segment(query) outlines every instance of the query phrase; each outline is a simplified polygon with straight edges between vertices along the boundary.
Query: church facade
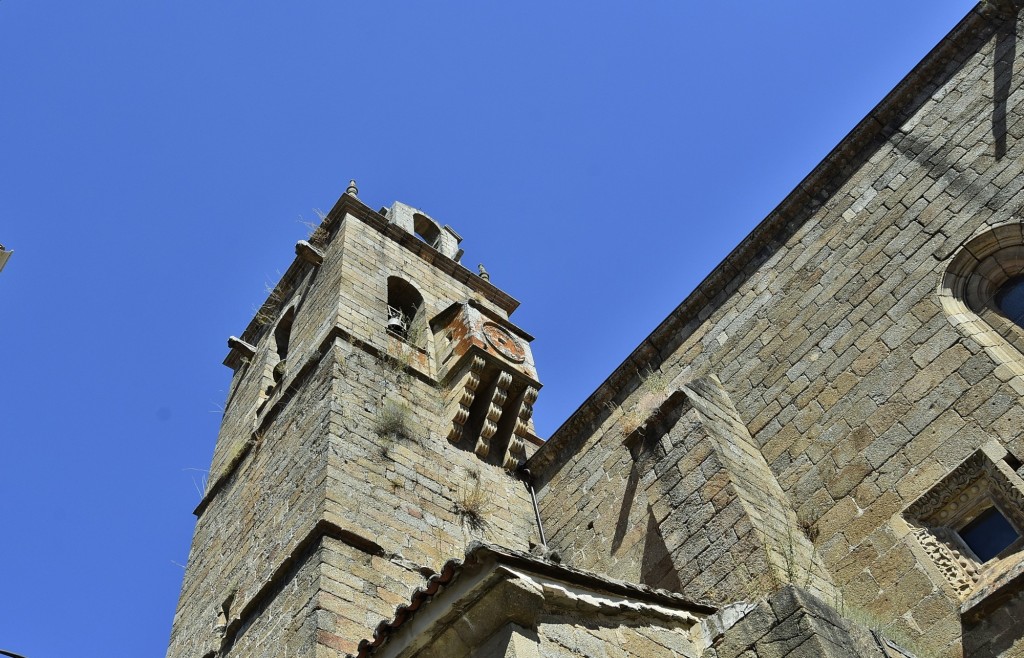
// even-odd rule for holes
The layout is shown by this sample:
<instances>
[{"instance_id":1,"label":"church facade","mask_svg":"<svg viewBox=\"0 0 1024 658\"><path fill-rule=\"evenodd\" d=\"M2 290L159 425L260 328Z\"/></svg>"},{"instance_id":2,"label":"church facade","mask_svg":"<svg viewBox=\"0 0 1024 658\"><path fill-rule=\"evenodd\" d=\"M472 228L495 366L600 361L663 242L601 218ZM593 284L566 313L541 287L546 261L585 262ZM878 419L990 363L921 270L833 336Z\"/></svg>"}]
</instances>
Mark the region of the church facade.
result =
<instances>
[{"instance_id":1,"label":"church facade","mask_svg":"<svg viewBox=\"0 0 1024 658\"><path fill-rule=\"evenodd\" d=\"M530 415L542 388L527 332L510 320L518 302L462 264L457 231L402 203L374 211L350 187L311 236L296 245L296 259L243 333L228 340L232 382L172 631L168 657L275 656L558 656L765 658L779 656L1024 656L1024 142L1020 6L1007 0L976 7L636 349L550 438L536 438Z\"/></svg>"}]
</instances>

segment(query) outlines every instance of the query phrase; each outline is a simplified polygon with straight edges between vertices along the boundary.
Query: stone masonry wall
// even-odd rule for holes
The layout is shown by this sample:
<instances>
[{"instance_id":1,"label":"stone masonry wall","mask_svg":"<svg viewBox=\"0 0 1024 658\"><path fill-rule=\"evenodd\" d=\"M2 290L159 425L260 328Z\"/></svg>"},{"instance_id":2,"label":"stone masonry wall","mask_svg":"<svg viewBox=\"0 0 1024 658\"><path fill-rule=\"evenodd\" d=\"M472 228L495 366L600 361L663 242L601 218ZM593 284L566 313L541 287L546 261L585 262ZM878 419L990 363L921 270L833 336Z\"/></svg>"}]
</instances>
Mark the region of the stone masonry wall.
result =
<instances>
[{"instance_id":1,"label":"stone masonry wall","mask_svg":"<svg viewBox=\"0 0 1024 658\"><path fill-rule=\"evenodd\" d=\"M199 516L171 638L168 656L203 656L219 647L221 636L215 629L222 604L232 597L226 622L237 621L240 611L256 597L271 577L323 514L326 471L327 438L331 412L329 402L334 373L332 362L326 361L309 378L291 407L302 412L279 416L261 432L260 437Z\"/></svg>"},{"instance_id":2,"label":"stone masonry wall","mask_svg":"<svg viewBox=\"0 0 1024 658\"><path fill-rule=\"evenodd\" d=\"M934 565L917 560L901 512L988 440L997 440L1017 457L1024 455L1024 381L944 312L938 291L952 256L965 241L998 225L1020 223L1024 191L1024 91L1015 81L1023 63L1017 41L1022 26L975 14L950 41L959 45L931 64L934 75L919 88L893 97L904 109L892 118L874 119L876 136L818 189L799 188L794 195L805 200L796 215L769 237L755 233L749 240L763 240L749 263L728 262L691 297L704 301L700 311L674 321L677 332L648 340L646 362L630 361L632 372L661 371L674 389L704 375L718 376L845 599L846 610L865 617L895 640L905 638L931 656L962 656L959 598ZM550 461L543 474L542 509L551 526L551 543L573 555L577 566L603 568L607 554L572 551L600 500L619 501L625 475L615 408L630 409L643 394L641 375L598 402L590 420L570 423L541 452L574 446ZM585 491L588 499L562 520L565 492ZM631 517L628 532L644 532Z\"/></svg>"},{"instance_id":3,"label":"stone masonry wall","mask_svg":"<svg viewBox=\"0 0 1024 658\"><path fill-rule=\"evenodd\" d=\"M648 390L660 400L643 429L634 430L630 413L620 413L606 441L619 443L587 483L561 498L558 507L545 507L547 528L570 563L582 563L614 577L679 592L696 600L706 600L718 605L744 598L756 598L789 581L811 587L833 600L837 597L820 559L798 524L788 500L716 379L698 379L677 392Z\"/></svg>"},{"instance_id":4,"label":"stone masonry wall","mask_svg":"<svg viewBox=\"0 0 1024 658\"><path fill-rule=\"evenodd\" d=\"M538 623L539 656L554 658L579 658L605 655L609 658L620 658L695 657L699 654L687 632L650 625L645 626L604 623L598 620L560 616L553 616Z\"/></svg>"},{"instance_id":5,"label":"stone masonry wall","mask_svg":"<svg viewBox=\"0 0 1024 658\"><path fill-rule=\"evenodd\" d=\"M409 601L409 592L448 559L458 556L474 538L524 550L539 541L528 492L522 482L497 467L481 462L473 453L451 446L439 431L444 423L436 414L437 405L430 401L438 391L430 384L395 369L390 364L338 340L338 358L345 374L336 381L334 397L339 413L339 430L331 435L324 520L374 542L380 554L367 553L338 542L332 549L332 564L338 577L323 581L322 597L332 603L324 606L325 630L337 638L332 645L349 652L381 619L390 618L398 604ZM408 436L393 436L380 432L377 419L383 405L418 399L423 402L406 407ZM342 574L359 566L358 574Z\"/></svg>"},{"instance_id":6,"label":"stone masonry wall","mask_svg":"<svg viewBox=\"0 0 1024 658\"><path fill-rule=\"evenodd\" d=\"M303 658L316 656L315 630L318 619L316 594L320 578L322 557L319 551L304 551L297 563L281 580L274 589L272 595L261 601L236 631L232 633L229 643L224 647L231 655L255 658L276 658L280 656Z\"/></svg>"},{"instance_id":7,"label":"stone masonry wall","mask_svg":"<svg viewBox=\"0 0 1024 658\"><path fill-rule=\"evenodd\" d=\"M476 299L501 317L507 317L507 312L484 296L462 284L406 248L383 235L374 228L349 217L341 226L337 240L345 244L346 257L342 265L340 287L343 293L338 299L336 325L351 335L365 340L379 351L401 357L396 345L383 330L387 320L388 276L396 276L412 284L423 297L424 313L427 318L431 318L454 302ZM415 341L431 356L435 353L432 333L428 331ZM433 376L437 370L433 359L425 359L418 368L426 375ZM410 359L409 349L405 349L405 359Z\"/></svg>"},{"instance_id":8,"label":"stone masonry wall","mask_svg":"<svg viewBox=\"0 0 1024 658\"><path fill-rule=\"evenodd\" d=\"M484 295L438 270L416 253L362 219L342 213L314 235L324 260L318 265L297 258L240 338L255 347L255 354L238 359L206 493L197 511L199 518L167 656L195 658L223 649L229 656L332 655L348 652L444 561L462 554L466 543L477 537L524 551L538 539L529 495L522 481L445 440L451 420L443 416L445 390L435 380L429 339L418 349L385 332L388 276L400 276L421 290L428 317L454 302L472 298L506 318L508 313ZM281 364L281 317L293 314L286 358Z\"/></svg>"},{"instance_id":9,"label":"stone masonry wall","mask_svg":"<svg viewBox=\"0 0 1024 658\"><path fill-rule=\"evenodd\" d=\"M726 632L705 654L706 658L882 658L905 655L900 649L882 638L873 636L869 630L842 618L829 606L797 587L787 586L766 600Z\"/></svg>"},{"instance_id":10,"label":"stone masonry wall","mask_svg":"<svg viewBox=\"0 0 1024 658\"><path fill-rule=\"evenodd\" d=\"M964 655L973 658L992 658L1008 655L1021 655L1024 651L1024 640L1019 631L1020 620L1024 618L1024 594L1018 593L1008 600L996 614L974 622L964 623Z\"/></svg>"}]
</instances>

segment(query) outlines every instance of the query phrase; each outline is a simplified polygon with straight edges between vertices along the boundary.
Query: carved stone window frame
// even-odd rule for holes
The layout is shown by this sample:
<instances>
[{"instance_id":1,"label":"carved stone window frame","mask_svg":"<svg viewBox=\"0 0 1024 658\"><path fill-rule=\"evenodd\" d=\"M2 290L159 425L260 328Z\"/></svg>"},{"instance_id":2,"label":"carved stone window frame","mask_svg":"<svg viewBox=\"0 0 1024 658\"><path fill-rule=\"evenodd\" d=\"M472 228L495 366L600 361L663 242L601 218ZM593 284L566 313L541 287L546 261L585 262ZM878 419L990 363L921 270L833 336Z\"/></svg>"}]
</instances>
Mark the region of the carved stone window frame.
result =
<instances>
[{"instance_id":1,"label":"carved stone window frame","mask_svg":"<svg viewBox=\"0 0 1024 658\"><path fill-rule=\"evenodd\" d=\"M1014 458L997 443L990 443L975 452L903 511L904 518L910 526L918 545L955 591L961 603L975 605L994 591L992 586L1007 569L1014 569L1024 556L1024 482L1008 462ZM993 507L1004 516L1018 533L1018 538L991 560L982 563L958 533L983 512Z\"/></svg>"},{"instance_id":2,"label":"carved stone window frame","mask_svg":"<svg viewBox=\"0 0 1024 658\"><path fill-rule=\"evenodd\" d=\"M1024 275L1024 224L1015 221L988 229L965 242L954 254L943 276L939 290L940 300L950 322L985 348L992 358L1014 376L1011 383L1019 393L1024 394L1024 329L1003 314L996 302L996 295L1001 287L1012 278Z\"/></svg>"}]
</instances>

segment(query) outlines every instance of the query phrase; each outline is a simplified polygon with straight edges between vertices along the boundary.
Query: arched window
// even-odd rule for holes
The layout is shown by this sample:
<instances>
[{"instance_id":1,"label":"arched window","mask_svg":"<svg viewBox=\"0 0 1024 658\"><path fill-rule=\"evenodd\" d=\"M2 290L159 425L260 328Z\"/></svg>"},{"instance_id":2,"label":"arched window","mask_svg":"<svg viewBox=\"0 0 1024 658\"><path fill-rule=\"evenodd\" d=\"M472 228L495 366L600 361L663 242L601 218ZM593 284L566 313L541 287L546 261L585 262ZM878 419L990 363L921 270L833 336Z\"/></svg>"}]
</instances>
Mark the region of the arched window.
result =
<instances>
[{"instance_id":1,"label":"arched window","mask_svg":"<svg viewBox=\"0 0 1024 658\"><path fill-rule=\"evenodd\" d=\"M291 331L294 320L294 306L287 310L278 323L274 331L275 350L277 357L277 362L274 367L273 372L273 380L275 384L280 381L284 374L287 366L287 357L289 352Z\"/></svg>"},{"instance_id":2,"label":"arched window","mask_svg":"<svg viewBox=\"0 0 1024 658\"><path fill-rule=\"evenodd\" d=\"M967 241L953 256L943 278L939 293L942 304L951 322L982 345L997 363L1006 366L1018 376L1024 377L1024 224L1008 223L991 229Z\"/></svg>"},{"instance_id":3,"label":"arched window","mask_svg":"<svg viewBox=\"0 0 1024 658\"><path fill-rule=\"evenodd\" d=\"M995 303L1002 315L1020 327L1024 328L1024 276L1018 275L1008 280L999 287L995 296Z\"/></svg>"},{"instance_id":4,"label":"arched window","mask_svg":"<svg viewBox=\"0 0 1024 658\"><path fill-rule=\"evenodd\" d=\"M423 310L423 297L416 288L406 281L398 277L390 276L387 281L388 293L386 330L390 333L417 346L421 347L425 340L426 323Z\"/></svg>"},{"instance_id":5,"label":"arched window","mask_svg":"<svg viewBox=\"0 0 1024 658\"><path fill-rule=\"evenodd\" d=\"M416 235L425 242L435 248L440 248L441 230L432 220L419 213L413 215L414 230Z\"/></svg>"}]
</instances>

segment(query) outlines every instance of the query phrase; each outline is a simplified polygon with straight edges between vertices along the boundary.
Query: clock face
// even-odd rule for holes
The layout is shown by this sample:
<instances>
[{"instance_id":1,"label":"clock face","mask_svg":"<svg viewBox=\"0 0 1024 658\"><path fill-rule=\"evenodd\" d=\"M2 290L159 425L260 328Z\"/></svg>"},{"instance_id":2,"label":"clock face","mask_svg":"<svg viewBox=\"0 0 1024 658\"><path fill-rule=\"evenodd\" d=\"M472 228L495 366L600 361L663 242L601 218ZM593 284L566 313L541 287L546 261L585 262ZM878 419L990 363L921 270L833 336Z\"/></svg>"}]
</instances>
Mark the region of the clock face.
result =
<instances>
[{"instance_id":1,"label":"clock face","mask_svg":"<svg viewBox=\"0 0 1024 658\"><path fill-rule=\"evenodd\" d=\"M487 341L497 352L510 361L514 363L521 363L525 361L525 350L520 341L503 328L495 324L487 322L483 326L483 333Z\"/></svg>"}]
</instances>

